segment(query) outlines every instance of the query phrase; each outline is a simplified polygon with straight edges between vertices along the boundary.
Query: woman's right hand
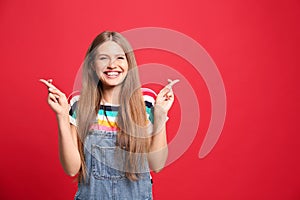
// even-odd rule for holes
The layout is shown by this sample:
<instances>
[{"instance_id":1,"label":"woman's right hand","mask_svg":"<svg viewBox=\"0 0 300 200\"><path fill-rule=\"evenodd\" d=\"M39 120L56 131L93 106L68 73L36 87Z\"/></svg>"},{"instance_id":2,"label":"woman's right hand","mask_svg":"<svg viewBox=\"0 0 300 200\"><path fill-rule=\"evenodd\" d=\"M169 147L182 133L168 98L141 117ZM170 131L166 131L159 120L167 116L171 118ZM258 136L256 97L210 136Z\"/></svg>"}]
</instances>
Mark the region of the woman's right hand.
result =
<instances>
[{"instance_id":1,"label":"woman's right hand","mask_svg":"<svg viewBox=\"0 0 300 200\"><path fill-rule=\"evenodd\" d=\"M57 115L68 116L69 108L69 106L67 98L65 94L55 87L52 83L52 79L47 80L41 79L40 80L41 82L45 84L48 88L49 93L48 94L48 100L47 98L48 103L51 108L56 114Z\"/></svg>"}]
</instances>

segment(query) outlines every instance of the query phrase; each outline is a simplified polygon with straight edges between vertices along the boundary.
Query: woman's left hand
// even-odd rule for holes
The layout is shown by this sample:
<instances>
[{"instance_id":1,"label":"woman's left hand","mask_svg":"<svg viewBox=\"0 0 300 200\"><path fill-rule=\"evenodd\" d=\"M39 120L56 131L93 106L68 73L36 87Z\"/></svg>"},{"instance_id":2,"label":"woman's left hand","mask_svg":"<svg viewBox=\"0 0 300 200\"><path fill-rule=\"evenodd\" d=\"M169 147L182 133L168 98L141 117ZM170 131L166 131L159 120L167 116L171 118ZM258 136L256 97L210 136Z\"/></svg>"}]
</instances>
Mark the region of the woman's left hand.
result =
<instances>
[{"instance_id":1,"label":"woman's left hand","mask_svg":"<svg viewBox=\"0 0 300 200\"><path fill-rule=\"evenodd\" d=\"M173 80L168 79L169 84L164 87L158 94L156 98L155 106L158 106L162 108L165 113L167 113L171 107L174 101L174 94L172 88L172 86L178 82L180 81L178 79L171 81Z\"/></svg>"}]
</instances>

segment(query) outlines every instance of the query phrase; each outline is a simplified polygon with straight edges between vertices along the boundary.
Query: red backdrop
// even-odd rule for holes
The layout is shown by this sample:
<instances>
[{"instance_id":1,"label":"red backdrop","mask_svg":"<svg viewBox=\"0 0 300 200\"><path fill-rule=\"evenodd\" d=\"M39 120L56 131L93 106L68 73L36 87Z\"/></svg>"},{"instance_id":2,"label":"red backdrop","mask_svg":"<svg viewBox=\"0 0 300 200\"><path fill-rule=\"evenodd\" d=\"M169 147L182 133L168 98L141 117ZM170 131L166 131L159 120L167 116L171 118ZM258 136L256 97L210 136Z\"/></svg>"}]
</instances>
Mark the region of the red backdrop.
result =
<instances>
[{"instance_id":1,"label":"red backdrop","mask_svg":"<svg viewBox=\"0 0 300 200\"><path fill-rule=\"evenodd\" d=\"M46 103L47 90L38 82L38 78L53 78L55 82L67 95L72 91L74 79L89 44L98 33L107 30L123 31L141 27L162 27L182 32L195 40L204 47L216 63L224 81L227 98L227 112L225 124L220 139L210 154L203 159L198 159L198 153L208 127L210 116L210 100L206 87L200 76L194 77L188 69L185 77L191 81L201 104L201 120L197 135L190 147L182 156L158 174L154 174L154 199L227 199L231 200L250 199L278 199L293 200L300 199L300 172L299 89L300 4L298 0L276 1L267 0L259 1L199 1L195 0L177 1L166 0L138 1L62 1L58 0L48 1L31 0L27 1L4 0L0 2L1 83L1 132L0 199L72 199L76 191L76 183L64 174L58 158L57 126L54 115ZM168 52L161 52L153 50L141 50L137 52L138 64L154 62L173 66L184 73L188 64ZM178 102L174 103L168 124L169 140L173 138L178 126L178 118L173 118L181 113Z\"/></svg>"}]
</instances>

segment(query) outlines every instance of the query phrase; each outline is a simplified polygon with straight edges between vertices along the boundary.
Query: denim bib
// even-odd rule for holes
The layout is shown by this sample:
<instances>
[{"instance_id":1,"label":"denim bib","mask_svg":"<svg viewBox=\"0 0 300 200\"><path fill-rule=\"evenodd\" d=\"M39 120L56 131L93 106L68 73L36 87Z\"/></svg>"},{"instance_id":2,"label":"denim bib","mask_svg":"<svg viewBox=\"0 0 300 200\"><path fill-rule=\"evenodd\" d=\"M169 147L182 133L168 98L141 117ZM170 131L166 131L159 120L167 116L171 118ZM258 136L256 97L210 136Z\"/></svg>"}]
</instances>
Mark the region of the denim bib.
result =
<instances>
[{"instance_id":1,"label":"denim bib","mask_svg":"<svg viewBox=\"0 0 300 200\"><path fill-rule=\"evenodd\" d=\"M152 186L149 171L148 164L145 164L146 168L141 171L138 181L131 181L125 176L124 167L122 164L122 159L126 159L126 155L125 151L118 152L116 145L116 132L111 132L103 130L93 130L87 137L84 144L84 149L87 171L87 178L86 182L83 181L78 183L78 190L75 196L74 200L152 200Z\"/></svg>"}]
</instances>

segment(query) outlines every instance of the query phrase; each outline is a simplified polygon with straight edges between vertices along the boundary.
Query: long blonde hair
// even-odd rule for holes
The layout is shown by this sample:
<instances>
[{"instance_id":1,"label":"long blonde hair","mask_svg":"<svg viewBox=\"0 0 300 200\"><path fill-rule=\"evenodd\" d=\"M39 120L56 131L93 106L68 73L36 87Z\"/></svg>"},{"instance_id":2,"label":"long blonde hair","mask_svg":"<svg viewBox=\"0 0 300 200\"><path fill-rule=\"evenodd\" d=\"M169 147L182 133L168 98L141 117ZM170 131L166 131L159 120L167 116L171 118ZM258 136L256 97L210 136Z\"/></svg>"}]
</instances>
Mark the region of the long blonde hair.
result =
<instances>
[{"instance_id":1,"label":"long blonde hair","mask_svg":"<svg viewBox=\"0 0 300 200\"><path fill-rule=\"evenodd\" d=\"M120 104L117 119L118 130L116 146L126 150L128 156L124 163L126 177L133 181L138 179L138 173L141 164L140 162L142 159L136 155L146 156L146 154L149 150L149 140L145 129L147 121L145 106L142 94L137 66L133 51L129 43L120 33L105 31L98 35L91 44L86 54L83 66L82 75L82 88L77 109L78 131L79 139L78 141L82 164L79 174L79 181L86 180L86 168L84 156L84 149L83 144L89 132L90 126L95 119L99 109L100 109L100 103L103 96L103 86L92 66L95 59L97 46L98 47L106 41L113 41L120 45L124 51L128 64L128 73L122 84L120 92L118 96Z\"/></svg>"}]
</instances>

